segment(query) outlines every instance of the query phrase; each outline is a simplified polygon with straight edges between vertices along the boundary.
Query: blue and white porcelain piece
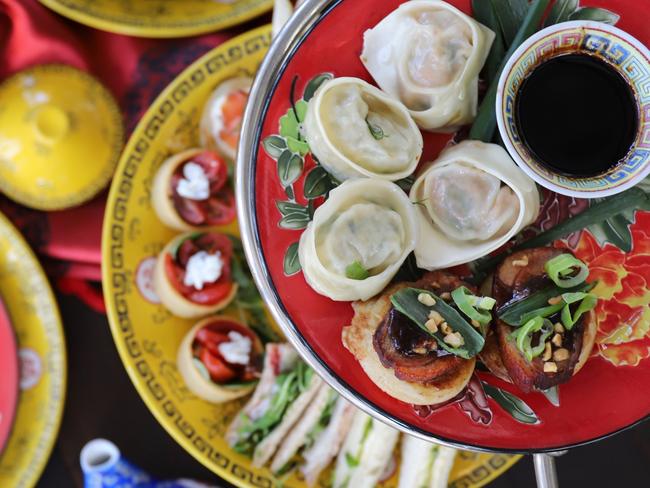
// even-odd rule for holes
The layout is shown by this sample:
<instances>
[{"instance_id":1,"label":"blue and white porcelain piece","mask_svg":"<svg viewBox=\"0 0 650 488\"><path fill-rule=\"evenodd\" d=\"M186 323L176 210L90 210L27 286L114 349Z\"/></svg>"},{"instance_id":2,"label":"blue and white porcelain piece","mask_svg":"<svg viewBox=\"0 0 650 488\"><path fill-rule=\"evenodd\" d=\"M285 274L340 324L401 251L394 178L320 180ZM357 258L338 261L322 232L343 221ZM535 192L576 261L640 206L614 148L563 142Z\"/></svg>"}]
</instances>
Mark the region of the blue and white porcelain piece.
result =
<instances>
[{"instance_id":1,"label":"blue and white porcelain piece","mask_svg":"<svg viewBox=\"0 0 650 488\"><path fill-rule=\"evenodd\" d=\"M213 486L187 479L183 479L164 481L158 480L152 476L122 457L120 451L115 444L105 439L94 439L85 445L80 454L80 462L84 477L84 488L210 488Z\"/></svg>"}]
</instances>

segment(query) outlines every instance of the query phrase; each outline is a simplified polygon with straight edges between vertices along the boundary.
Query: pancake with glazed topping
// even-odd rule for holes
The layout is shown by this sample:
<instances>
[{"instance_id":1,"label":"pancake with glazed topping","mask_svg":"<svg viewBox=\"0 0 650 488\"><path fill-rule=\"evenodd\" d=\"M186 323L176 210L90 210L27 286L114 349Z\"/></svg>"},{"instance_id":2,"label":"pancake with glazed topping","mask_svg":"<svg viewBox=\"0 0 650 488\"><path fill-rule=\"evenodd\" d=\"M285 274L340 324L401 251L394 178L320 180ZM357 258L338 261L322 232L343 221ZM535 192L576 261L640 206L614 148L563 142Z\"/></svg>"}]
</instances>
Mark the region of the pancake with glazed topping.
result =
<instances>
[{"instance_id":1,"label":"pancake with glazed topping","mask_svg":"<svg viewBox=\"0 0 650 488\"><path fill-rule=\"evenodd\" d=\"M444 272L436 271L425 274L418 282L395 284L385 290L381 295L364 302L357 301L352 304L355 314L350 325L343 328L342 337L343 344L357 359L366 373L377 386L391 396L404 402L419 405L430 405L442 403L455 397L465 388L474 370L475 358L467 360L449 353L436 346L435 340L407 318L393 308L390 299L393 294L403 288L411 287L427 289L440 296L461 286L472 287L454 275Z\"/></svg>"}]
</instances>

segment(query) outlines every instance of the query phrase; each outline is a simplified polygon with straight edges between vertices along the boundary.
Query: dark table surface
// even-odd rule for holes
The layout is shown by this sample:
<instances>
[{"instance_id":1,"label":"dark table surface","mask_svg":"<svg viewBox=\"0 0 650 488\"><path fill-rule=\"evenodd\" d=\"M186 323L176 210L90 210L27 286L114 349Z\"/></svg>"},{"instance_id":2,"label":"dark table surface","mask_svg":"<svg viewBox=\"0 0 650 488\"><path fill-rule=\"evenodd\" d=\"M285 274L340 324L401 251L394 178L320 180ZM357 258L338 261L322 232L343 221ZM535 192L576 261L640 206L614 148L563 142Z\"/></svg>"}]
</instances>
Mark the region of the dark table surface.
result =
<instances>
[{"instance_id":1,"label":"dark table surface","mask_svg":"<svg viewBox=\"0 0 650 488\"><path fill-rule=\"evenodd\" d=\"M112 339L106 317L90 310L73 297L58 295L65 330L68 353L68 387L65 411L58 441L38 486L43 487L71 487L82 486L82 476L78 461L79 452L85 443L93 438L104 437L116 443L126 458L160 479L192 478L220 486L229 486L197 462L178 445L156 421L138 395L121 363ZM560 485L566 487L650 486L650 421L598 443L575 449L560 457L557 462ZM532 458L524 457L520 462L488 486L494 488L535 486ZM589 406L585 405L586 416Z\"/></svg>"}]
</instances>

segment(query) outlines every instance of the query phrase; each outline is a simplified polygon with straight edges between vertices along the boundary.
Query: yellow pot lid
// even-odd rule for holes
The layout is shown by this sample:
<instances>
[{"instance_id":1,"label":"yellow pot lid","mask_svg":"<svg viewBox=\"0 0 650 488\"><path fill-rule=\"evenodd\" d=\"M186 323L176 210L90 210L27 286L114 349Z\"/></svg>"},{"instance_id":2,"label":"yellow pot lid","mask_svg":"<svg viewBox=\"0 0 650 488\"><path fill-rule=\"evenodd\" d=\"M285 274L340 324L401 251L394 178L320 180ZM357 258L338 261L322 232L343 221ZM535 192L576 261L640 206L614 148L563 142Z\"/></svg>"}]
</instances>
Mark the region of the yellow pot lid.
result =
<instances>
[{"instance_id":1,"label":"yellow pot lid","mask_svg":"<svg viewBox=\"0 0 650 488\"><path fill-rule=\"evenodd\" d=\"M112 176L121 152L124 136L122 117L114 98L103 85L87 73L65 65L50 64L37 66L15 74L0 84L0 190L12 199L27 206L43 210L56 210L78 205L90 199L106 186Z\"/></svg>"}]
</instances>

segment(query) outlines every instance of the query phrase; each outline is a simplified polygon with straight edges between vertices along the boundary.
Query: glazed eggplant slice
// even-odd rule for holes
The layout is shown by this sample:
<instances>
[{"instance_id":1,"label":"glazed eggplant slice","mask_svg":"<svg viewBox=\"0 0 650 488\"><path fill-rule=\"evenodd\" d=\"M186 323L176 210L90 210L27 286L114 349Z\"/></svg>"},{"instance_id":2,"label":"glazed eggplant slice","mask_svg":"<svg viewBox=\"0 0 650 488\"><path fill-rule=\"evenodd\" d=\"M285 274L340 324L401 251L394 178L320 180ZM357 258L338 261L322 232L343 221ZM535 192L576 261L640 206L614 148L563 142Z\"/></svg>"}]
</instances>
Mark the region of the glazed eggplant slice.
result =
<instances>
[{"instance_id":1,"label":"glazed eggplant slice","mask_svg":"<svg viewBox=\"0 0 650 488\"><path fill-rule=\"evenodd\" d=\"M504 321L504 310L542 291L551 289L554 285L545 268L548 262L561 255L569 254L567 250L546 247L524 250L513 254L504 260L495 273L492 284L492 295L497 301L497 317L488 336L480 358L496 376L509 380L525 392L544 390L567 381L580 369L589 356L594 343L596 328L595 314L590 310L582 314L570 329L563 326L560 310L542 318L545 327L541 329L542 317L537 318L539 327L527 327L532 331L528 340L528 353L520 347L523 341L517 341L517 333L522 331ZM548 299L548 305L559 304L560 295ZM531 343L536 345L536 351L532 354ZM523 328L524 324L518 324L519 328Z\"/></svg>"},{"instance_id":2,"label":"glazed eggplant slice","mask_svg":"<svg viewBox=\"0 0 650 488\"><path fill-rule=\"evenodd\" d=\"M450 293L463 285L473 292L473 288L454 275L444 272L436 271L425 274L418 282L396 284L388 288L380 296L364 302L353 302L355 315L350 326L344 327L342 336L343 344L354 355L370 378L377 386L393 397L408 403L423 405L442 403L459 394L467 385L475 366L475 358L466 359L450 353L437 345L435 339L394 308L391 302L391 296L400 290L410 287L429 290L446 301L451 301Z\"/></svg>"}]
</instances>

